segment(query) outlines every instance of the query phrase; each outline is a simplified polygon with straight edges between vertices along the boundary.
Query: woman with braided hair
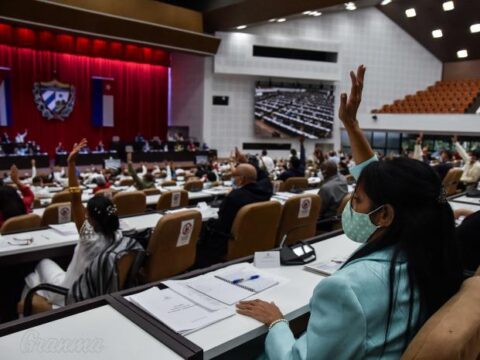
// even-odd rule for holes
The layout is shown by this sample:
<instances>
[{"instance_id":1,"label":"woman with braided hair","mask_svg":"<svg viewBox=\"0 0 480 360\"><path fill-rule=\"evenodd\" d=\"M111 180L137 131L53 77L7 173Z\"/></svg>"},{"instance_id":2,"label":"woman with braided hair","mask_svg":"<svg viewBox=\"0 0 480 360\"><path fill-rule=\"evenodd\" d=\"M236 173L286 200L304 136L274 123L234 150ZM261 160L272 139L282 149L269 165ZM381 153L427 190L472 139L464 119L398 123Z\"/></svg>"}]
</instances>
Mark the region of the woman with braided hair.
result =
<instances>
[{"instance_id":1,"label":"woman with braided hair","mask_svg":"<svg viewBox=\"0 0 480 360\"><path fill-rule=\"evenodd\" d=\"M119 220L115 205L107 198L103 196L95 196L88 201L86 210L82 205L81 192L75 170L75 160L80 150L87 144L88 140L84 139L74 147L68 158L69 191L72 195L72 215L80 236L79 241L75 248L73 257L66 271L53 261L49 259L43 259L36 267L34 271L25 278L26 286L24 290L24 295L32 288L42 283L48 283L70 289L72 285L84 272L90 263L94 259L105 249L114 242L118 241L123 237L119 227ZM63 296L39 290L38 294L46 298L51 304L63 305L64 300Z\"/></svg>"}]
</instances>

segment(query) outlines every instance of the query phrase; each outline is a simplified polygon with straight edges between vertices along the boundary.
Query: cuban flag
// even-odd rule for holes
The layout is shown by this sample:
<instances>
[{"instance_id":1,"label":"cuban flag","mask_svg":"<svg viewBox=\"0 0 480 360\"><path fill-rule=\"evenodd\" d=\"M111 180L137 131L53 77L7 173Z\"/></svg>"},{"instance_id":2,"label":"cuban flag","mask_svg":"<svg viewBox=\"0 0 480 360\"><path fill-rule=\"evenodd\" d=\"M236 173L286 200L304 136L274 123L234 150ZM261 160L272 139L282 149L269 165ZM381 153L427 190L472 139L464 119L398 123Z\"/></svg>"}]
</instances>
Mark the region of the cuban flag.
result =
<instances>
[{"instance_id":1,"label":"cuban flag","mask_svg":"<svg viewBox=\"0 0 480 360\"><path fill-rule=\"evenodd\" d=\"M10 68L6 68L0 67L0 126L10 126L12 122L12 110L11 112L12 106L11 99L10 76Z\"/></svg>"},{"instance_id":2,"label":"cuban flag","mask_svg":"<svg viewBox=\"0 0 480 360\"><path fill-rule=\"evenodd\" d=\"M110 78L92 77L92 121L94 127L114 127L114 100L113 91L114 79Z\"/></svg>"}]
</instances>

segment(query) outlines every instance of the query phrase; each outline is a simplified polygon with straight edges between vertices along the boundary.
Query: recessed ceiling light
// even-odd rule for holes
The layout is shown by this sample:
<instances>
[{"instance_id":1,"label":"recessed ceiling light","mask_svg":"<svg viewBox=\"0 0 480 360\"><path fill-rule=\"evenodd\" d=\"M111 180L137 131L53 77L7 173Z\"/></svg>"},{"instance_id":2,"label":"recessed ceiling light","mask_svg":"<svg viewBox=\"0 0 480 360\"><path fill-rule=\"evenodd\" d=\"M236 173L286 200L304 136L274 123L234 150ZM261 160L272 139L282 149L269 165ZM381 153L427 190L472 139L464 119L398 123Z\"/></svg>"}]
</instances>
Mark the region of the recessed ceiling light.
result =
<instances>
[{"instance_id":1,"label":"recessed ceiling light","mask_svg":"<svg viewBox=\"0 0 480 360\"><path fill-rule=\"evenodd\" d=\"M301 14L305 15L309 15L313 12L311 11L305 11Z\"/></svg>"},{"instance_id":2,"label":"recessed ceiling light","mask_svg":"<svg viewBox=\"0 0 480 360\"><path fill-rule=\"evenodd\" d=\"M468 57L468 51L466 49L462 49L462 50L457 51L457 57L460 58L464 58Z\"/></svg>"},{"instance_id":3,"label":"recessed ceiling light","mask_svg":"<svg viewBox=\"0 0 480 360\"><path fill-rule=\"evenodd\" d=\"M278 19L275 18L271 18L273 19L269 19L268 22L274 22Z\"/></svg>"},{"instance_id":4,"label":"recessed ceiling light","mask_svg":"<svg viewBox=\"0 0 480 360\"><path fill-rule=\"evenodd\" d=\"M437 30L433 30L432 33L433 38L439 38L443 37L443 33L441 29L435 29Z\"/></svg>"},{"instance_id":5,"label":"recessed ceiling light","mask_svg":"<svg viewBox=\"0 0 480 360\"><path fill-rule=\"evenodd\" d=\"M389 5L387 4L391 3L392 0L382 0L381 3L382 6Z\"/></svg>"},{"instance_id":6,"label":"recessed ceiling light","mask_svg":"<svg viewBox=\"0 0 480 360\"><path fill-rule=\"evenodd\" d=\"M247 28L247 26L245 25L239 25L241 26L237 26L236 29L241 30Z\"/></svg>"},{"instance_id":7,"label":"recessed ceiling light","mask_svg":"<svg viewBox=\"0 0 480 360\"><path fill-rule=\"evenodd\" d=\"M445 2L444 2L442 6L444 11L450 11L454 9L455 8L454 3L453 1L447 1Z\"/></svg>"},{"instance_id":8,"label":"recessed ceiling light","mask_svg":"<svg viewBox=\"0 0 480 360\"><path fill-rule=\"evenodd\" d=\"M406 10L405 13L407 17L412 18L410 17L414 17L416 16L416 12L414 8L410 8Z\"/></svg>"},{"instance_id":9,"label":"recessed ceiling light","mask_svg":"<svg viewBox=\"0 0 480 360\"><path fill-rule=\"evenodd\" d=\"M322 13L317 11L314 12L310 15L317 17L322 15Z\"/></svg>"},{"instance_id":10,"label":"recessed ceiling light","mask_svg":"<svg viewBox=\"0 0 480 360\"><path fill-rule=\"evenodd\" d=\"M286 20L286 18L280 18L276 20L278 23L285 22Z\"/></svg>"},{"instance_id":11,"label":"recessed ceiling light","mask_svg":"<svg viewBox=\"0 0 480 360\"><path fill-rule=\"evenodd\" d=\"M476 33L480 32L480 23L476 23L478 24L474 24L470 26L470 32L472 33Z\"/></svg>"},{"instance_id":12,"label":"recessed ceiling light","mask_svg":"<svg viewBox=\"0 0 480 360\"><path fill-rule=\"evenodd\" d=\"M349 3L345 3L345 6L347 10L351 11L356 10L356 6L354 2L347 2Z\"/></svg>"}]
</instances>

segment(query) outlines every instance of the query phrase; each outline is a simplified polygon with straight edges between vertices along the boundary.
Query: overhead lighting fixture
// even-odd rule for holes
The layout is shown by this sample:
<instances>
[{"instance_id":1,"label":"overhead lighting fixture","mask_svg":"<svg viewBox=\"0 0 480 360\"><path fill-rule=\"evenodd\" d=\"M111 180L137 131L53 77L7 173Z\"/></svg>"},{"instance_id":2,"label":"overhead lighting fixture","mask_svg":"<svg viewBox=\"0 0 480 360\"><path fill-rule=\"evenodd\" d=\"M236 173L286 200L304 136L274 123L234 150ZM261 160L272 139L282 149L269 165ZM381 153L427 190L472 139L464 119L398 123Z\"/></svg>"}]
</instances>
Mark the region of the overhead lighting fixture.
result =
<instances>
[{"instance_id":1,"label":"overhead lighting fixture","mask_svg":"<svg viewBox=\"0 0 480 360\"><path fill-rule=\"evenodd\" d=\"M416 12L414 8L410 8L406 10L405 13L407 17L411 18L416 16Z\"/></svg>"},{"instance_id":2,"label":"overhead lighting fixture","mask_svg":"<svg viewBox=\"0 0 480 360\"><path fill-rule=\"evenodd\" d=\"M457 51L457 58L467 58L468 56L468 51L466 49L462 49L462 50Z\"/></svg>"},{"instance_id":3,"label":"overhead lighting fixture","mask_svg":"<svg viewBox=\"0 0 480 360\"><path fill-rule=\"evenodd\" d=\"M311 14L311 15L315 17L321 16L323 14L320 12L316 11Z\"/></svg>"},{"instance_id":4,"label":"overhead lighting fixture","mask_svg":"<svg viewBox=\"0 0 480 360\"><path fill-rule=\"evenodd\" d=\"M437 30L433 30L432 33L433 38L439 38L443 37L443 33L441 29L435 29Z\"/></svg>"},{"instance_id":5,"label":"overhead lighting fixture","mask_svg":"<svg viewBox=\"0 0 480 360\"><path fill-rule=\"evenodd\" d=\"M357 7L356 6L354 2L347 2L349 3L345 3L345 7L347 11L348 10L351 11L356 10Z\"/></svg>"},{"instance_id":6,"label":"overhead lighting fixture","mask_svg":"<svg viewBox=\"0 0 480 360\"><path fill-rule=\"evenodd\" d=\"M454 10L455 6L454 7L454 2L452 1L448 1L444 2L442 6L444 11L449 11Z\"/></svg>"},{"instance_id":7,"label":"overhead lighting fixture","mask_svg":"<svg viewBox=\"0 0 480 360\"><path fill-rule=\"evenodd\" d=\"M278 19L275 18L271 18L273 19L269 19L268 22L274 22Z\"/></svg>"},{"instance_id":8,"label":"overhead lighting fixture","mask_svg":"<svg viewBox=\"0 0 480 360\"><path fill-rule=\"evenodd\" d=\"M480 32L480 23L476 23L478 24L474 24L470 26L470 32L472 33L476 33Z\"/></svg>"},{"instance_id":9,"label":"overhead lighting fixture","mask_svg":"<svg viewBox=\"0 0 480 360\"><path fill-rule=\"evenodd\" d=\"M309 15L313 12L311 11L305 11L301 14L305 15Z\"/></svg>"},{"instance_id":10,"label":"overhead lighting fixture","mask_svg":"<svg viewBox=\"0 0 480 360\"><path fill-rule=\"evenodd\" d=\"M382 0L380 4L383 6L388 5L390 3L391 3L392 0Z\"/></svg>"},{"instance_id":11,"label":"overhead lighting fixture","mask_svg":"<svg viewBox=\"0 0 480 360\"><path fill-rule=\"evenodd\" d=\"M280 18L276 20L278 23L281 23L286 21L286 18Z\"/></svg>"},{"instance_id":12,"label":"overhead lighting fixture","mask_svg":"<svg viewBox=\"0 0 480 360\"><path fill-rule=\"evenodd\" d=\"M247 28L247 26L245 25L241 25L236 27L237 30L241 30Z\"/></svg>"}]
</instances>

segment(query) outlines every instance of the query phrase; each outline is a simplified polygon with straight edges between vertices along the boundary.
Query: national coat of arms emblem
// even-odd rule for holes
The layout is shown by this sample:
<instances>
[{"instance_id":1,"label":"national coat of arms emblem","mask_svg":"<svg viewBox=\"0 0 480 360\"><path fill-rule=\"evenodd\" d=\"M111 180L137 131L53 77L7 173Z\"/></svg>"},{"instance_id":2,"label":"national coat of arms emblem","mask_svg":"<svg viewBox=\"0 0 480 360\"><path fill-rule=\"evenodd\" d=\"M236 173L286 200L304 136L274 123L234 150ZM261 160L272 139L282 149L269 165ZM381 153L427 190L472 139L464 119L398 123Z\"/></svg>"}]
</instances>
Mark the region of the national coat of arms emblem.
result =
<instances>
[{"instance_id":1,"label":"national coat of arms emblem","mask_svg":"<svg viewBox=\"0 0 480 360\"><path fill-rule=\"evenodd\" d=\"M33 89L34 100L39 111L41 112L42 116L48 119L58 119L63 121L72 112L75 101L75 87L72 85L62 83L55 79L48 82L34 82Z\"/></svg>"}]
</instances>

